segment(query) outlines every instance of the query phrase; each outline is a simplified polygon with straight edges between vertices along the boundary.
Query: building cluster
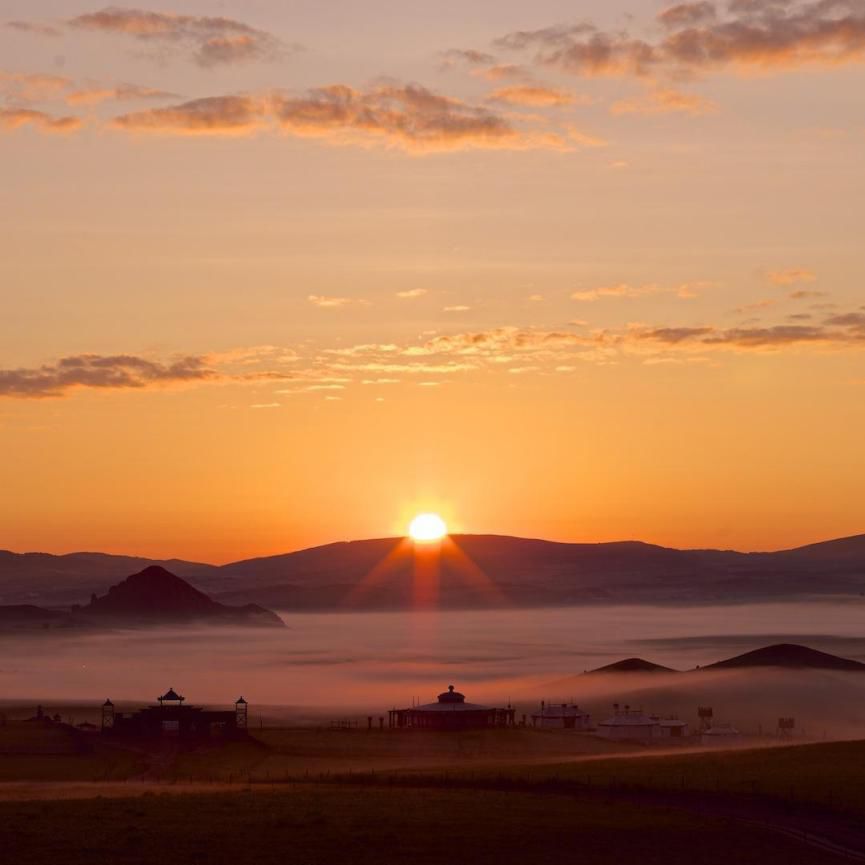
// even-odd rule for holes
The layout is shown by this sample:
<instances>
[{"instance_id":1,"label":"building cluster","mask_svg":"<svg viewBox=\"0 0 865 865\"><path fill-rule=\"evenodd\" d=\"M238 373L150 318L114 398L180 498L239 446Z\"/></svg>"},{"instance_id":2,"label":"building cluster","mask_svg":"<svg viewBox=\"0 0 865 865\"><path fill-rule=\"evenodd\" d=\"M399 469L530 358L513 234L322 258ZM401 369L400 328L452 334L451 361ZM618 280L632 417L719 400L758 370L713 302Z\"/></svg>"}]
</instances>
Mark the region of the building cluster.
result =
<instances>
[{"instance_id":1,"label":"building cluster","mask_svg":"<svg viewBox=\"0 0 865 865\"><path fill-rule=\"evenodd\" d=\"M532 727L590 732L607 739L645 744L667 742L671 744L735 745L742 739L740 733L733 725L714 723L712 707L700 707L698 727L693 733L689 723L674 716L664 717L625 705L614 704L612 714L593 725L590 713L575 703L557 703L542 701L539 710L530 716ZM460 730L516 726L515 710L510 704L505 708L494 708L471 703L451 685L448 690L438 695L437 702L390 710L388 727L394 729ZM524 715L520 725L527 725L529 719Z\"/></svg>"},{"instance_id":2,"label":"building cluster","mask_svg":"<svg viewBox=\"0 0 865 865\"><path fill-rule=\"evenodd\" d=\"M608 740L641 743L697 744L719 746L736 745L741 739L741 734L733 725L715 722L712 707L698 707L698 727L692 732L689 723L674 716L662 717L628 705L613 704L613 713L594 724L589 712L575 703L558 703L542 701L539 710L530 716L531 727L593 733ZM107 735L140 739L173 738L192 740L227 739L245 736L248 726L248 702L241 696L231 709L213 709L189 704L171 687L151 705L129 712L118 712L110 698L102 706L101 731ZM469 702L452 684L440 694L435 702L388 711L388 728L448 731L474 730L528 726L530 720L524 714L518 725L514 706L491 707ZM793 718L781 718L778 736L789 736L794 728ZM373 730L373 719L370 715L367 728ZM385 728L383 716L379 721L379 728Z\"/></svg>"}]
</instances>

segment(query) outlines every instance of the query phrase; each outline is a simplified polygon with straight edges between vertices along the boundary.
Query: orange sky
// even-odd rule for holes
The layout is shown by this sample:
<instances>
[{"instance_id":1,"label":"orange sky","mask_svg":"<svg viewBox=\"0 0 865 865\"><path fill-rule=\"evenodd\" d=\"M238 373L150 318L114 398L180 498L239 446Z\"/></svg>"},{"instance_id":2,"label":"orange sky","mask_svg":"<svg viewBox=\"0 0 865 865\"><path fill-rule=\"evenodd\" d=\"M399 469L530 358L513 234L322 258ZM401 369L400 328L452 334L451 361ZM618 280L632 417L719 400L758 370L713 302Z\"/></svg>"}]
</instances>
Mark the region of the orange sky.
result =
<instances>
[{"instance_id":1,"label":"orange sky","mask_svg":"<svg viewBox=\"0 0 865 865\"><path fill-rule=\"evenodd\" d=\"M817 3L754 4L751 11L710 4L597 3L535 2L411 3L175 2L173 7L103 9L53 0L0 2L0 155L6 168L0 224L0 548L59 552L83 549L225 561L337 540L400 533L417 510L440 511L453 529L587 541L633 538L673 545L774 549L864 530L862 440L865 423L865 296L863 286L865 7L851 0L828 12Z\"/></svg>"}]
</instances>

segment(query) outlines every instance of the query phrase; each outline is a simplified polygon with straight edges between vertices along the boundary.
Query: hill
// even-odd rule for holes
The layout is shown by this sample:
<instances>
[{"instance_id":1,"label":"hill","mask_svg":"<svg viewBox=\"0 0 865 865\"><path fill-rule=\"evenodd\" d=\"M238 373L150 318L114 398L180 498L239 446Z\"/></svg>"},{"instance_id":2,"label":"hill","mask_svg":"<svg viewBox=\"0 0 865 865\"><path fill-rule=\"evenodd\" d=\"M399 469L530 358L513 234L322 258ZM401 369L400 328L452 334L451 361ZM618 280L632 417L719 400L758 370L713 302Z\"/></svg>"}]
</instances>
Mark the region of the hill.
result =
<instances>
[{"instance_id":1,"label":"hill","mask_svg":"<svg viewBox=\"0 0 865 865\"><path fill-rule=\"evenodd\" d=\"M646 660L641 658L629 658L600 667L588 672L591 674L598 673L672 673L677 671L672 669Z\"/></svg>"},{"instance_id":2,"label":"hill","mask_svg":"<svg viewBox=\"0 0 865 865\"><path fill-rule=\"evenodd\" d=\"M36 552L18 553L0 549L0 604L36 604L52 606L70 605L95 592L105 592L108 587L129 574L153 565L159 565L186 579L193 574L200 576L218 569L213 566L174 559L162 560L88 552L79 552L62 555L54 555Z\"/></svg>"},{"instance_id":3,"label":"hill","mask_svg":"<svg viewBox=\"0 0 865 865\"><path fill-rule=\"evenodd\" d=\"M92 595L90 603L84 606L76 605L67 611L45 609L30 605L0 606L0 628L6 630L68 627L89 629L119 625L140 625L198 623L284 627L282 620L274 613L257 605L230 606L215 601L179 577L159 566L151 565L113 586L102 596Z\"/></svg>"},{"instance_id":4,"label":"hill","mask_svg":"<svg viewBox=\"0 0 865 865\"><path fill-rule=\"evenodd\" d=\"M444 608L534 607L614 603L666 603L683 605L859 595L865 592L865 535L831 541L791 550L749 553L726 550L680 550L634 541L592 544L565 543L497 535L455 535L445 540L437 554L429 549L422 550L422 566L428 570L428 586L435 586L437 603ZM255 603L274 609L321 610L346 609L403 609L416 604L418 586L414 545L402 538L383 538L329 544L280 555L250 559L217 566L187 562L165 562L83 553L60 556L0 552L0 600L7 604L67 605L93 592L102 593L125 574L154 565L163 567L219 601L229 604Z\"/></svg>"},{"instance_id":5,"label":"hill","mask_svg":"<svg viewBox=\"0 0 865 865\"><path fill-rule=\"evenodd\" d=\"M128 577L120 583L110 588L107 594L101 597L94 596L89 604L75 613L81 618L117 622L156 622L161 623L195 621L204 621L225 624L250 624L270 626L283 626L282 620L275 614L255 604L233 607L215 601L179 577L159 566L154 565Z\"/></svg>"},{"instance_id":6,"label":"hill","mask_svg":"<svg viewBox=\"0 0 865 865\"><path fill-rule=\"evenodd\" d=\"M865 664L800 645L794 644L777 644L757 649L704 667L703 670L722 669L735 669L759 667L771 667L793 669L811 669L865 672Z\"/></svg>"}]
</instances>

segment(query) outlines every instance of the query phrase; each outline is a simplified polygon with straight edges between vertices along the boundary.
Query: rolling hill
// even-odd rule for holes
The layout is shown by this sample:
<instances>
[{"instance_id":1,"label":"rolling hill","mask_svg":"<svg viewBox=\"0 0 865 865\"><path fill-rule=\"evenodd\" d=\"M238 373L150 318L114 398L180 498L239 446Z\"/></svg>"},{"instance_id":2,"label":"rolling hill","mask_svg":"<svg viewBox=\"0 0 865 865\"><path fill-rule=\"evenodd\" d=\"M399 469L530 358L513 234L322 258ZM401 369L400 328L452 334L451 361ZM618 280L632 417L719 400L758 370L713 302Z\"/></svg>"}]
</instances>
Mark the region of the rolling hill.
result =
<instances>
[{"instance_id":1,"label":"rolling hill","mask_svg":"<svg viewBox=\"0 0 865 865\"><path fill-rule=\"evenodd\" d=\"M777 644L764 647L724 660L705 666L702 670L744 669L758 667L770 667L774 668L832 670L848 672L865 672L865 664L797 644Z\"/></svg>"},{"instance_id":2,"label":"rolling hill","mask_svg":"<svg viewBox=\"0 0 865 865\"><path fill-rule=\"evenodd\" d=\"M671 668L654 663L641 658L627 658L589 671L590 674L631 673L672 673L676 671Z\"/></svg>"},{"instance_id":3,"label":"rolling hill","mask_svg":"<svg viewBox=\"0 0 865 865\"><path fill-rule=\"evenodd\" d=\"M7 604L68 605L94 592L103 593L126 574L153 565L164 567L221 602L235 604L255 603L274 609L320 610L343 609L400 609L414 605L419 584L445 608L530 607L601 603L646 603L697 604L860 595L865 591L865 534L789 550L747 553L725 550L681 550L633 541L593 544L556 542L495 535L454 535L443 544L436 560L427 548L418 569L413 545L398 537L334 543L280 555L239 561L220 566L181 561L162 561L87 553L64 555L0 553L0 602Z\"/></svg>"}]
</instances>

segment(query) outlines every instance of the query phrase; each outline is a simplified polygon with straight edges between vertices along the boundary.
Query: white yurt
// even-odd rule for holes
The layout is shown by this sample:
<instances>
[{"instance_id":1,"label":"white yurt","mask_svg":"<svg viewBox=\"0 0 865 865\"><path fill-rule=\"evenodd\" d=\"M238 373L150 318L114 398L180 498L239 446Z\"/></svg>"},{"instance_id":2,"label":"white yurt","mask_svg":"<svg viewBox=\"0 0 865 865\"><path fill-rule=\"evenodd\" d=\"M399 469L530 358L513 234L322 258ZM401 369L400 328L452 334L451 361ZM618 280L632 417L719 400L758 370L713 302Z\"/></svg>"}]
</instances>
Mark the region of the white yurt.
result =
<instances>
[{"instance_id":1,"label":"white yurt","mask_svg":"<svg viewBox=\"0 0 865 865\"><path fill-rule=\"evenodd\" d=\"M646 714L640 709L632 709L627 705L622 708L618 704L614 704L614 714L597 725L597 734L608 739L647 742L657 737L657 731L659 724L658 718Z\"/></svg>"}]
</instances>

